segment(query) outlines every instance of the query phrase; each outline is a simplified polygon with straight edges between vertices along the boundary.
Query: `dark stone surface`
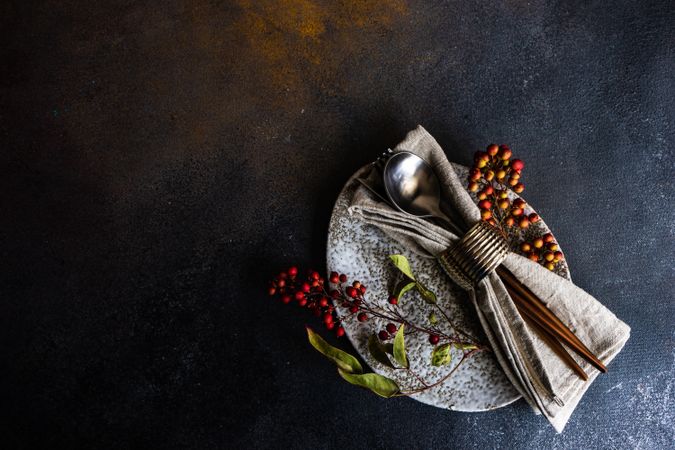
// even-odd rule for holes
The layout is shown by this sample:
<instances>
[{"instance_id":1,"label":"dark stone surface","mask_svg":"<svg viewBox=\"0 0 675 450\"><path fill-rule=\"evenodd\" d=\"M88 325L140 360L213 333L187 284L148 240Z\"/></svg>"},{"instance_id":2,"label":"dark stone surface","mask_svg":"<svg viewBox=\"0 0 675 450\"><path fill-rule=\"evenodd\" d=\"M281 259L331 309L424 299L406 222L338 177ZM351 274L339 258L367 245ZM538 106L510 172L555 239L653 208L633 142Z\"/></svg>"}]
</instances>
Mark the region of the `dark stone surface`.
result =
<instances>
[{"instance_id":1,"label":"dark stone surface","mask_svg":"<svg viewBox=\"0 0 675 450\"><path fill-rule=\"evenodd\" d=\"M671 1L573 2L494 2L298 0L269 1L234 0L181 2L113 1L4 2L0 8L0 90L1 308L3 448L351 448L672 448L674 439L674 253L674 7ZM626 348L589 390L561 436L521 402L491 413L469 414L438 410L405 398L386 401L344 383L327 362L307 347L302 324L313 320L300 311L272 302L261 292L269 275L291 263L323 267L326 229L332 202L350 173L422 123L457 162L469 162L472 152L490 142L507 142L526 163L527 198L550 224L565 249L577 284L595 295L634 329Z\"/></svg>"}]
</instances>

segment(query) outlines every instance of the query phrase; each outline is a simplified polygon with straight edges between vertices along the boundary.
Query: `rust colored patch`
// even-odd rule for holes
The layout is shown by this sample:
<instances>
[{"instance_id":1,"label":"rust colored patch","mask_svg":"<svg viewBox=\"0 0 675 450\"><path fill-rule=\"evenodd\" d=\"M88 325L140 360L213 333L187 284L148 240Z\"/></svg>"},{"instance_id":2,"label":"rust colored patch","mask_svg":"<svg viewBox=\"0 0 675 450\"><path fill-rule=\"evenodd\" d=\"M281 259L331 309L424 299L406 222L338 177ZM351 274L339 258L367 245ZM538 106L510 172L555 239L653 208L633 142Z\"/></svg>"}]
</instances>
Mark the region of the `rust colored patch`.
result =
<instances>
[{"instance_id":1,"label":"rust colored patch","mask_svg":"<svg viewBox=\"0 0 675 450\"><path fill-rule=\"evenodd\" d=\"M189 133L190 142L201 147L215 135L222 134L222 128L237 116L247 122L265 122L270 140L287 132L283 128L275 131L279 116L291 121L301 110L309 108L323 96L339 96L349 92L353 67L379 50L384 43L391 46L391 38L396 36L396 23L408 14L405 0L367 0L361 1L339 0L235 0L233 7L204 3L186 11L189 22L188 34L179 36L179 51L190 54L199 62L190 78L199 80L204 84L194 91L191 103L199 106L200 126ZM158 88L167 96L174 95L175 84L171 83ZM367 70L362 76L370 76Z\"/></svg>"},{"instance_id":2,"label":"rust colored patch","mask_svg":"<svg viewBox=\"0 0 675 450\"><path fill-rule=\"evenodd\" d=\"M100 11L97 20L91 21L84 10L73 20L90 25L84 29L74 28L60 37L60 45L70 50L73 61L97 61L84 69L57 65L55 77L70 84L61 97L51 99L48 112L68 108L68 113L50 119L76 147L83 149L77 160L82 174L96 174L107 171L109 167L123 167L124 177L108 177L111 192L122 192L141 172L149 184L161 182L164 169L194 158L210 158L222 151L224 145L239 145L226 137L238 135L250 145L274 145L280 160L293 149L288 145L308 123L319 123L340 112L322 105L326 98L356 95L363 77L375 77L388 55L382 50L401 46L401 19L408 14L405 0L234 0L227 2L196 0L187 6L175 4L166 8L145 8L143 4L130 4L123 10ZM119 129L129 130L128 145L122 148L115 147ZM152 142L155 153L136 151ZM107 17L114 13L121 19L110 25ZM156 180L148 179L148 167L154 167ZM111 150L101 152L102 143L110 143ZM262 165L256 170L268 170Z\"/></svg>"},{"instance_id":3,"label":"rust colored patch","mask_svg":"<svg viewBox=\"0 0 675 450\"><path fill-rule=\"evenodd\" d=\"M340 65L348 64L351 56L365 46L373 34L392 27L396 20L407 13L406 3L400 0L351 1L343 0L320 2L313 0L295 0L269 1L237 0L241 12L232 28L232 33L243 37L247 45L245 58L253 58L256 64L256 78L259 83L269 82L274 86L303 91L303 83L328 89L338 89L338 77L330 75L340 73Z\"/></svg>"}]
</instances>

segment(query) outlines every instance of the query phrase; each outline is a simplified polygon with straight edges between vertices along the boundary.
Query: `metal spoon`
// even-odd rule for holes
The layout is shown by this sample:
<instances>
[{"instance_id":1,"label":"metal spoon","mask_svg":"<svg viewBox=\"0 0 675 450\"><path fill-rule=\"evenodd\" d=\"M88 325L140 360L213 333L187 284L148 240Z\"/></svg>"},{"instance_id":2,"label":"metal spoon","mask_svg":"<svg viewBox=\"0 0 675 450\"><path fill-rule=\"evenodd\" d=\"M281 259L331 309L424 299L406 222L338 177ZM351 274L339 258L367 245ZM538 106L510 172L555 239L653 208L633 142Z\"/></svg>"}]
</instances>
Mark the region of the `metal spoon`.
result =
<instances>
[{"instance_id":1,"label":"metal spoon","mask_svg":"<svg viewBox=\"0 0 675 450\"><path fill-rule=\"evenodd\" d=\"M439 181L432 167L423 159L413 153L401 151L394 154L387 159L383 172L383 180L386 193L394 207L403 212L419 218L433 218L440 219L453 229L451 230L460 236L464 234L440 208L441 194Z\"/></svg>"}]
</instances>

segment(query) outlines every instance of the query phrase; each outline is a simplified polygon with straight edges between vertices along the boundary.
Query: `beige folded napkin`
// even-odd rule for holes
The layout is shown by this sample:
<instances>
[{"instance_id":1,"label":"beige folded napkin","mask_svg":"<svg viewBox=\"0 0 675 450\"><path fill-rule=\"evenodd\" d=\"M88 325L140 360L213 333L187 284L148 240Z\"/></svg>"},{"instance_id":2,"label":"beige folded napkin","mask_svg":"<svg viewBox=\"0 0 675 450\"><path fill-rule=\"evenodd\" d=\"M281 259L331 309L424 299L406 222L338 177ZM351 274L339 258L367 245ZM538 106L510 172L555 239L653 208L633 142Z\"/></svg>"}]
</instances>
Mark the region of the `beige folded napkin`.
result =
<instances>
[{"instance_id":1,"label":"beige folded napkin","mask_svg":"<svg viewBox=\"0 0 675 450\"><path fill-rule=\"evenodd\" d=\"M589 374L589 380L584 383L524 322L499 277L492 272L470 295L482 325L500 365L510 380L535 411L543 413L558 432L562 431L579 401L599 372L584 360L573 355L582 368ZM510 252L503 264L556 314L598 358L607 364L620 352L629 337L630 328L597 300L571 282L522 256ZM399 241L403 247L425 256L434 257L458 240L458 236L424 219L418 219L393 209L362 185L353 196L350 212L360 216L367 222L381 229ZM432 165L442 184L443 210L467 229L480 219L480 211L465 188L465 179L458 176L457 167L448 161L441 147L425 129L420 126L409 134L393 151L407 151L417 154Z\"/></svg>"}]
</instances>

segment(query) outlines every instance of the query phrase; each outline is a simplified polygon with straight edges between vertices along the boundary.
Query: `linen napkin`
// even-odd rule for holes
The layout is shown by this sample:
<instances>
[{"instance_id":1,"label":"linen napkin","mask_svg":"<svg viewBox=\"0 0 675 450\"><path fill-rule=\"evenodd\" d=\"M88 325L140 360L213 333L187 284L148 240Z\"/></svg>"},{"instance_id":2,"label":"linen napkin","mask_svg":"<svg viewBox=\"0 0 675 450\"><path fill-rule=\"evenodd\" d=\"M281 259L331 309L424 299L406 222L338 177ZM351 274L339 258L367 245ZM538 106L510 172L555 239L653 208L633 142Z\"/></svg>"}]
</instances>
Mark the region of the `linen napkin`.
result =
<instances>
[{"instance_id":1,"label":"linen napkin","mask_svg":"<svg viewBox=\"0 0 675 450\"><path fill-rule=\"evenodd\" d=\"M498 276L494 272L480 282L469 295L499 363L509 379L535 411L542 413L559 433L563 430L579 401L599 372L584 360L572 354L589 376L589 381L583 381L526 325ZM514 253L509 253L503 264L559 317L595 355L607 365L621 350L629 337L630 328L597 300L570 281L555 274L537 263ZM461 237L424 219L415 218L393 209L364 186L359 186L352 200L349 211L393 237L405 248L425 256L434 257L449 247ZM410 151L430 162L441 182L442 210L466 229L481 219L479 210L464 186L465 177L458 176L458 167L448 161L441 147L425 129L418 125L393 151ZM382 176L373 170L369 178Z\"/></svg>"}]
</instances>

